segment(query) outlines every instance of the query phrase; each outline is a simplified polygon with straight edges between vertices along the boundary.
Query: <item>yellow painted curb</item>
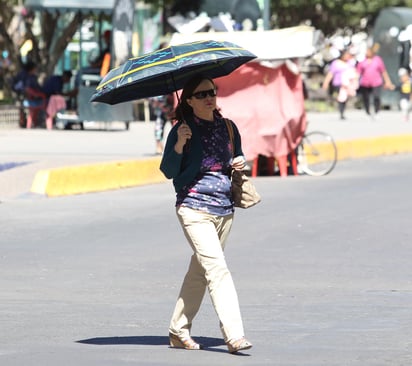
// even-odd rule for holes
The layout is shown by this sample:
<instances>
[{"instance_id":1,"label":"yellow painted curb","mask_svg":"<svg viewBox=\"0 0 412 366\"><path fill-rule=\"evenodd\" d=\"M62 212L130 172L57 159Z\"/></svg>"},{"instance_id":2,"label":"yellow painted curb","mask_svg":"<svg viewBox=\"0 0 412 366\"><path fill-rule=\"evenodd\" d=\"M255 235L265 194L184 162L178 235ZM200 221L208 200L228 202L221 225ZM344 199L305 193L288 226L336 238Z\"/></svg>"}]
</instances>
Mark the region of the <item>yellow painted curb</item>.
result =
<instances>
[{"instance_id":1,"label":"yellow painted curb","mask_svg":"<svg viewBox=\"0 0 412 366\"><path fill-rule=\"evenodd\" d=\"M407 153L412 152L412 135L399 135L395 136L389 136L372 138L358 139L347 141L340 141L336 142L338 153L338 160L372 157L384 155L392 155L402 153Z\"/></svg>"},{"instance_id":2,"label":"yellow painted curb","mask_svg":"<svg viewBox=\"0 0 412 366\"><path fill-rule=\"evenodd\" d=\"M39 171L35 177L31 188L31 192L49 196L51 197L78 194L110 190L163 182L167 180L159 170L160 158L153 158L151 159L114 162L59 168Z\"/></svg>"},{"instance_id":3,"label":"yellow painted curb","mask_svg":"<svg viewBox=\"0 0 412 366\"><path fill-rule=\"evenodd\" d=\"M164 182L167 180L159 170L160 158L137 160L102 163L45 170L37 172L31 188L31 192L53 197L110 190ZM337 141L338 155L338 160L353 159L412 152L412 135L394 136L358 139L347 141Z\"/></svg>"}]
</instances>

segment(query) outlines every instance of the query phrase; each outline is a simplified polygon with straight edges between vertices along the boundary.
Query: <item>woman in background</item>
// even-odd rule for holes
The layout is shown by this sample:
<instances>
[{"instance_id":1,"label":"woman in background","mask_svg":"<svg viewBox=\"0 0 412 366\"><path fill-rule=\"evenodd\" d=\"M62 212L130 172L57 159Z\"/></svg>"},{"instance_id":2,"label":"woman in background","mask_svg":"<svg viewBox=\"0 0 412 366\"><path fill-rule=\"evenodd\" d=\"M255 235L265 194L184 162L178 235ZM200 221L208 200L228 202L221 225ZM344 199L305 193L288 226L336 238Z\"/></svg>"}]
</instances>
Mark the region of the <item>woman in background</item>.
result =
<instances>
[{"instance_id":1,"label":"woman in background","mask_svg":"<svg viewBox=\"0 0 412 366\"><path fill-rule=\"evenodd\" d=\"M362 97L363 105L367 114L373 117L370 110L370 100L372 97L373 101L375 115L379 112L381 105L381 95L382 87L392 90L395 88L390 79L383 61L381 57L375 54L373 47L369 47L366 52L366 56L364 60L358 63L357 68L360 77L359 86L360 86L359 91Z\"/></svg>"},{"instance_id":2,"label":"woman in background","mask_svg":"<svg viewBox=\"0 0 412 366\"><path fill-rule=\"evenodd\" d=\"M340 89L346 87L345 81L345 75L348 75L356 71L355 66L355 62L352 55L347 48L341 52L340 56L331 63L329 70L324 80L322 87L325 91L331 90L331 94L337 97L338 106L338 110L340 115L340 119L342 120L346 119L345 114L346 105L349 94L344 97L344 91Z\"/></svg>"}]
</instances>

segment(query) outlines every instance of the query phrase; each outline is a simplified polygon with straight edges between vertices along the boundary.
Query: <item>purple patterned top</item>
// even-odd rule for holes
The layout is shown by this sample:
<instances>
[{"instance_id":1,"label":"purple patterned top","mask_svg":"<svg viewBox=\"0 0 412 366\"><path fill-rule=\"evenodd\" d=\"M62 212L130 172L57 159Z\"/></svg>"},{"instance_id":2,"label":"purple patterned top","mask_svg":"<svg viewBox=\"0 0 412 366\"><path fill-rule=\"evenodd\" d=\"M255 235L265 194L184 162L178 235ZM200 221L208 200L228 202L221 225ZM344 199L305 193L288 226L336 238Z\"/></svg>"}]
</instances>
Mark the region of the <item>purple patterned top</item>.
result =
<instances>
[{"instance_id":1,"label":"purple patterned top","mask_svg":"<svg viewBox=\"0 0 412 366\"><path fill-rule=\"evenodd\" d=\"M200 134L203 152L203 157L199 173L192 183L182 188L177 194L176 206L180 205L219 216L225 216L234 213L233 204L231 200L231 182L229 176L230 166L232 158L232 149L226 125L224 120L220 118L215 118L214 122L202 120L195 116L195 122Z\"/></svg>"}]
</instances>

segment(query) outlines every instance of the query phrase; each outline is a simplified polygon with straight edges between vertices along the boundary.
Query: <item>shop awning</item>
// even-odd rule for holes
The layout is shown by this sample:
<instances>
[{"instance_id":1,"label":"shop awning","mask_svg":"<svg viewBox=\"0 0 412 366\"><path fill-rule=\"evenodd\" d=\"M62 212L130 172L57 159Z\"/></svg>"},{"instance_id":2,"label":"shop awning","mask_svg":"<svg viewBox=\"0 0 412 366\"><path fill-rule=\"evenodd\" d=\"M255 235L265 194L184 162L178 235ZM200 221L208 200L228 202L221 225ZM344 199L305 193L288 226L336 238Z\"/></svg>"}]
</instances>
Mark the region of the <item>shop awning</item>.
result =
<instances>
[{"instance_id":1,"label":"shop awning","mask_svg":"<svg viewBox=\"0 0 412 366\"><path fill-rule=\"evenodd\" d=\"M25 7L35 10L60 11L60 12L69 11L79 12L86 13L97 13L101 12L110 13L112 12L114 6L115 0L86 0L88 1L80 0L25 0Z\"/></svg>"}]
</instances>

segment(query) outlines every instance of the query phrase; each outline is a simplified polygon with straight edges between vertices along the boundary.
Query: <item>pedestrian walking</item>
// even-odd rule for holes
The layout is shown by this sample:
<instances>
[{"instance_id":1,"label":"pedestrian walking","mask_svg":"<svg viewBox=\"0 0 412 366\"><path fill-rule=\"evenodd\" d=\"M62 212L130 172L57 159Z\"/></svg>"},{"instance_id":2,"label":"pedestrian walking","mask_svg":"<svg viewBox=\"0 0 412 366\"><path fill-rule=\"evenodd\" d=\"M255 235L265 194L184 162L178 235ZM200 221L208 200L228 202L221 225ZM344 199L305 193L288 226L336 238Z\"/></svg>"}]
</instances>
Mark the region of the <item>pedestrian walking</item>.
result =
<instances>
[{"instance_id":1,"label":"pedestrian walking","mask_svg":"<svg viewBox=\"0 0 412 366\"><path fill-rule=\"evenodd\" d=\"M245 165L241 144L241 137L235 124L231 121L234 133L233 160L231 143L225 120L217 110L216 97L216 87L213 80L200 76L194 76L184 87L178 104L175 110L175 117L179 120L169 133L161 163L160 168L167 178L172 178L177 197L176 202L176 212L185 236L193 251L188 270L184 279L172 317L169 329L170 346L174 347L197 350L203 347L190 337L192 322L198 312L207 287L220 323L222 333L230 354L251 348L252 344L245 338L241 314L236 289L224 255L225 244L232 226L234 214L234 208L231 196L231 186L230 173L231 169L242 170Z\"/></svg>"},{"instance_id":2,"label":"pedestrian walking","mask_svg":"<svg viewBox=\"0 0 412 366\"><path fill-rule=\"evenodd\" d=\"M381 96L382 88L393 90L395 88L391 81L382 58L378 55L376 55L373 47L369 47L366 52L366 56L364 60L358 63L357 68L360 77L359 86L360 86L359 91L362 98L364 108L367 114L373 118L377 115L381 107ZM373 101L374 111L375 116L371 114L370 103L371 97Z\"/></svg>"},{"instance_id":3,"label":"pedestrian walking","mask_svg":"<svg viewBox=\"0 0 412 366\"><path fill-rule=\"evenodd\" d=\"M154 131L156 147L156 154L161 155L164 149L163 142L166 123L171 120L172 114L173 114L174 98L173 94L166 95L150 98L150 103L154 113L155 117L155 126Z\"/></svg>"},{"instance_id":4,"label":"pedestrian walking","mask_svg":"<svg viewBox=\"0 0 412 366\"><path fill-rule=\"evenodd\" d=\"M411 101L412 85L411 78L410 74L407 69L401 68L398 72L399 80L399 84L396 89L400 92L400 99L399 103L402 114L402 117L405 122L408 122L411 109Z\"/></svg>"},{"instance_id":5,"label":"pedestrian walking","mask_svg":"<svg viewBox=\"0 0 412 366\"><path fill-rule=\"evenodd\" d=\"M325 91L329 91L332 96L336 98L338 105L338 109L341 121L345 119L345 111L348 98L353 95L353 76L356 75L355 62L353 57L349 50L345 49L340 53L340 56L331 63L328 71L323 82L322 87Z\"/></svg>"},{"instance_id":6,"label":"pedestrian walking","mask_svg":"<svg viewBox=\"0 0 412 366\"><path fill-rule=\"evenodd\" d=\"M61 75L52 75L46 79L43 85L43 91L47 97L47 112L46 125L47 129L52 129L55 117L59 111L67 109L67 105L72 103L68 103L71 97L76 97L78 93L78 88L66 91L64 88L65 84L70 84L72 76L72 72L69 70L64 70Z\"/></svg>"}]
</instances>

